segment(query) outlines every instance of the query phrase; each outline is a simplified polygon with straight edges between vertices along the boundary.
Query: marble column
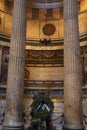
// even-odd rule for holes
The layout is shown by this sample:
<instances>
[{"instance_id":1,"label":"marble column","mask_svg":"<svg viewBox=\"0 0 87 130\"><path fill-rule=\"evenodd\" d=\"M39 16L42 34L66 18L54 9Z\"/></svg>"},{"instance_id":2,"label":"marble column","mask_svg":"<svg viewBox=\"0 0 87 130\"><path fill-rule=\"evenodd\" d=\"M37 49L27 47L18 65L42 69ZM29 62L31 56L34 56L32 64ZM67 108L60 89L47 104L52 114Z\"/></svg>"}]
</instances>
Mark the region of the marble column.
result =
<instances>
[{"instance_id":1,"label":"marble column","mask_svg":"<svg viewBox=\"0 0 87 130\"><path fill-rule=\"evenodd\" d=\"M24 73L25 55L25 51L26 33L26 14L27 0L14 0L13 20L12 31L11 39L10 52L9 60L8 75L7 86L6 101L6 105L5 116L3 125L3 129L8 130L12 129L11 130L17 129L18 130L22 130L24 126L23 119L23 109L22 105L23 101L23 96L24 78Z\"/></svg>"},{"instance_id":2,"label":"marble column","mask_svg":"<svg viewBox=\"0 0 87 130\"><path fill-rule=\"evenodd\" d=\"M78 14L77 1L79 0L64 0L64 123L63 128L68 130L75 130L79 129L80 130L84 129L83 125L82 110L82 95L81 97L82 92L81 87L81 69L80 52L79 36L78 21Z\"/></svg>"}]
</instances>

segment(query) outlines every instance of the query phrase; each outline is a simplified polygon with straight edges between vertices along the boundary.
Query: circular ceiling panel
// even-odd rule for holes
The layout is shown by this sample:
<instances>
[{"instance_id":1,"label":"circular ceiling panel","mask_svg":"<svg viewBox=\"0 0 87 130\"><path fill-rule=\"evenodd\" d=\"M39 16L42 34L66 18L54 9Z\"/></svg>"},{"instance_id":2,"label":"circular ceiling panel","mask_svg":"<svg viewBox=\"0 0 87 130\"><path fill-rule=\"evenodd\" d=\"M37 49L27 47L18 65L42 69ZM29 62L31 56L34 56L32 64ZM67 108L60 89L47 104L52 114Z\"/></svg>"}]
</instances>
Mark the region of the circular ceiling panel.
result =
<instances>
[{"instance_id":1,"label":"circular ceiling panel","mask_svg":"<svg viewBox=\"0 0 87 130\"><path fill-rule=\"evenodd\" d=\"M43 33L48 36L53 35L55 33L56 29L54 25L52 24L45 24L43 28Z\"/></svg>"}]
</instances>

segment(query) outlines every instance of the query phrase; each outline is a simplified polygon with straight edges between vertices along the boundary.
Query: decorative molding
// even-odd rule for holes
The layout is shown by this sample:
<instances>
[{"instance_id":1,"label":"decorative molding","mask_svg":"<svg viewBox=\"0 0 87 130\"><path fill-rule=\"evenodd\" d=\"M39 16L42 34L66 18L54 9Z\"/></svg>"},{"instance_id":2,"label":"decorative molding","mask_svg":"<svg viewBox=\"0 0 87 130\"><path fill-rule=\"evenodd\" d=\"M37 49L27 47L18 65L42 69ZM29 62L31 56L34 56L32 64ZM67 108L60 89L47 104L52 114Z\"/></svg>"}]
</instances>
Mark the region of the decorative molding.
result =
<instances>
[{"instance_id":1,"label":"decorative molding","mask_svg":"<svg viewBox=\"0 0 87 130\"><path fill-rule=\"evenodd\" d=\"M85 46L84 46L80 48L80 52L81 56L85 56L83 55L87 54L87 45Z\"/></svg>"},{"instance_id":2,"label":"decorative molding","mask_svg":"<svg viewBox=\"0 0 87 130\"><path fill-rule=\"evenodd\" d=\"M53 63L60 64L63 66L63 61L64 57L63 50L26 50L25 56L26 60L25 58L26 62L26 64L30 63L29 64L35 63L40 64L38 63L43 63L41 64L46 63L44 64L48 63L55 64Z\"/></svg>"},{"instance_id":3,"label":"decorative molding","mask_svg":"<svg viewBox=\"0 0 87 130\"><path fill-rule=\"evenodd\" d=\"M39 80L26 80L25 78L25 88L34 89L36 89L36 85L37 86L37 90L40 89L44 89L48 90L46 89L52 90L59 89L57 88L62 88L64 85L63 80L56 80L58 81L54 80L56 81L46 80L48 81L42 80L37 81Z\"/></svg>"},{"instance_id":4,"label":"decorative molding","mask_svg":"<svg viewBox=\"0 0 87 130\"><path fill-rule=\"evenodd\" d=\"M52 38L50 42L49 39L46 39L46 43L47 43L46 45L43 38L43 40L41 39L42 40L37 40L33 38L28 40L28 39L27 37L26 44L26 45L35 46L59 46L64 44L64 42L63 38L59 39L55 39L53 40ZM10 40L11 36L4 33L0 33L0 45L6 46L10 46ZM81 47L84 46L83 42L87 42L87 34L86 32L83 36L83 34L79 37L80 41Z\"/></svg>"}]
</instances>

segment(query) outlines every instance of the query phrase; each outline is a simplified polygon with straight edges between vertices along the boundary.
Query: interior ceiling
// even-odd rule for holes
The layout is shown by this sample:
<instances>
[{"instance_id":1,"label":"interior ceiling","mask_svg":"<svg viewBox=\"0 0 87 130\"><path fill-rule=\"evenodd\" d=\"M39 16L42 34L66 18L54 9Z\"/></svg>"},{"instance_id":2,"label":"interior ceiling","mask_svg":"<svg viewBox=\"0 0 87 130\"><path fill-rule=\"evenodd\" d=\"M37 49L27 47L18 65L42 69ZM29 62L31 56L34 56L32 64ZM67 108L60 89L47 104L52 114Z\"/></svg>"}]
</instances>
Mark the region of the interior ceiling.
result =
<instances>
[{"instance_id":1,"label":"interior ceiling","mask_svg":"<svg viewBox=\"0 0 87 130\"><path fill-rule=\"evenodd\" d=\"M63 7L63 0L29 0L28 3L29 1L28 5L29 7L40 8L48 8L46 9L50 8L54 8ZM81 0L77 0L79 1Z\"/></svg>"},{"instance_id":2,"label":"interior ceiling","mask_svg":"<svg viewBox=\"0 0 87 130\"><path fill-rule=\"evenodd\" d=\"M35 8L57 8L61 6L63 6L63 0L28 0L28 7ZM12 1L13 2L15 0L6 0L8 1Z\"/></svg>"},{"instance_id":3,"label":"interior ceiling","mask_svg":"<svg viewBox=\"0 0 87 130\"><path fill-rule=\"evenodd\" d=\"M45 8L49 9L50 8L54 8L63 7L63 0L28 0L28 7L35 8ZM7 0L10 1L15 1L13 0ZM79 1L81 0L77 0Z\"/></svg>"},{"instance_id":4,"label":"interior ceiling","mask_svg":"<svg viewBox=\"0 0 87 130\"><path fill-rule=\"evenodd\" d=\"M63 6L63 4L62 0L29 0L28 6L30 7L41 8L56 8L62 6Z\"/></svg>"},{"instance_id":5,"label":"interior ceiling","mask_svg":"<svg viewBox=\"0 0 87 130\"><path fill-rule=\"evenodd\" d=\"M29 0L30 2L39 3L52 3L57 2L61 2L63 0Z\"/></svg>"}]
</instances>

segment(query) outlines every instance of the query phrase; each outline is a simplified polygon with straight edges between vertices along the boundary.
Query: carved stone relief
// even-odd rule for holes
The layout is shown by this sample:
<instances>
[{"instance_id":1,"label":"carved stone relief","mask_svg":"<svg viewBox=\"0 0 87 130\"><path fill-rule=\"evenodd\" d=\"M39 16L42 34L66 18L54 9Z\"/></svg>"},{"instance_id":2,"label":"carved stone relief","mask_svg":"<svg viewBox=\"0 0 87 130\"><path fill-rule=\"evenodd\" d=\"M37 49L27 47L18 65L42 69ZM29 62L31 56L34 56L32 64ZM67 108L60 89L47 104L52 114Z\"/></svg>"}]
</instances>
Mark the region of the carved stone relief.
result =
<instances>
[{"instance_id":1,"label":"carved stone relief","mask_svg":"<svg viewBox=\"0 0 87 130\"><path fill-rule=\"evenodd\" d=\"M7 47L3 47L2 55L2 59L1 72L1 83L6 83L7 81L7 75L8 69L9 55L9 48Z\"/></svg>"},{"instance_id":2,"label":"carved stone relief","mask_svg":"<svg viewBox=\"0 0 87 130\"><path fill-rule=\"evenodd\" d=\"M47 9L47 19L52 19L53 17L53 9Z\"/></svg>"},{"instance_id":3,"label":"carved stone relief","mask_svg":"<svg viewBox=\"0 0 87 130\"><path fill-rule=\"evenodd\" d=\"M29 79L30 72L26 69L28 68L25 68L25 78L28 79Z\"/></svg>"},{"instance_id":4,"label":"carved stone relief","mask_svg":"<svg viewBox=\"0 0 87 130\"><path fill-rule=\"evenodd\" d=\"M24 109L24 114L25 128L26 128L30 125L31 121L31 105L33 101L33 98L28 95L27 95L25 96L24 97L23 107Z\"/></svg>"},{"instance_id":5,"label":"carved stone relief","mask_svg":"<svg viewBox=\"0 0 87 130\"><path fill-rule=\"evenodd\" d=\"M32 8L32 19L38 19L39 15L39 9L35 8Z\"/></svg>"},{"instance_id":6,"label":"carved stone relief","mask_svg":"<svg viewBox=\"0 0 87 130\"><path fill-rule=\"evenodd\" d=\"M9 0L5 0L5 8L6 12L12 13L11 12L11 1Z\"/></svg>"},{"instance_id":7,"label":"carved stone relief","mask_svg":"<svg viewBox=\"0 0 87 130\"><path fill-rule=\"evenodd\" d=\"M81 47L80 51L81 55L82 63L83 73L83 77L85 86L87 86L87 46L83 46L85 47Z\"/></svg>"},{"instance_id":8,"label":"carved stone relief","mask_svg":"<svg viewBox=\"0 0 87 130\"><path fill-rule=\"evenodd\" d=\"M63 56L64 58L63 50L26 50L25 59L26 62L24 62L28 65L29 64L39 64L39 63L44 65L45 64L52 64L50 65L54 64L57 64L59 66L63 66L63 60L64 62L63 58L64 60Z\"/></svg>"},{"instance_id":9,"label":"carved stone relief","mask_svg":"<svg viewBox=\"0 0 87 130\"><path fill-rule=\"evenodd\" d=\"M32 61L35 62L36 60L37 63L41 61L42 63L46 62L45 63L49 61L50 62L51 60L51 64L55 62L58 63L62 64L63 66L63 50L54 51L52 50L47 50L43 51L43 50L38 51L37 49L37 51L31 50L26 50L26 55L25 53L26 60L29 60L29 63L32 63Z\"/></svg>"}]
</instances>

